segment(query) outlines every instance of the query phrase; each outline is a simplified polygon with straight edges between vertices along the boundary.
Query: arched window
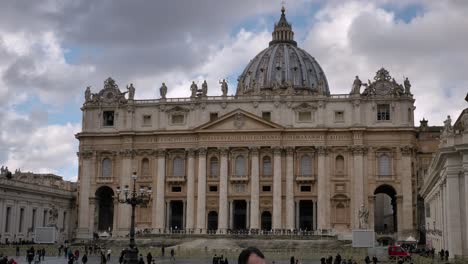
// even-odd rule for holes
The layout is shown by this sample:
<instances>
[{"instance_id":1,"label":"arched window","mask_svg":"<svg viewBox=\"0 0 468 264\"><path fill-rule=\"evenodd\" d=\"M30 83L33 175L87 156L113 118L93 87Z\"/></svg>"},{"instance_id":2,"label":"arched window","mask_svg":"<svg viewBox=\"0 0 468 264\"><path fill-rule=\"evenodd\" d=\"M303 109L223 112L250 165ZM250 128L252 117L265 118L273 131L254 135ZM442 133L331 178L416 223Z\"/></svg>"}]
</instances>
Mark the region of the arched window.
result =
<instances>
[{"instance_id":1,"label":"arched window","mask_svg":"<svg viewBox=\"0 0 468 264\"><path fill-rule=\"evenodd\" d=\"M311 176L312 174L312 160L310 156L308 155L304 155L301 157L300 164L300 175L303 176Z\"/></svg>"},{"instance_id":2,"label":"arched window","mask_svg":"<svg viewBox=\"0 0 468 264\"><path fill-rule=\"evenodd\" d=\"M141 162L141 167L142 175L144 176L148 176L150 174L150 170L149 161L147 158L143 158Z\"/></svg>"},{"instance_id":3,"label":"arched window","mask_svg":"<svg viewBox=\"0 0 468 264\"><path fill-rule=\"evenodd\" d=\"M235 162L235 175L240 176L245 176L246 172L245 167L245 160L244 156L240 155L236 157Z\"/></svg>"},{"instance_id":4,"label":"arched window","mask_svg":"<svg viewBox=\"0 0 468 264\"><path fill-rule=\"evenodd\" d=\"M173 165L172 169L173 173L173 176L184 176L185 169L184 168L184 160L180 157L174 157L172 166Z\"/></svg>"},{"instance_id":5,"label":"arched window","mask_svg":"<svg viewBox=\"0 0 468 264\"><path fill-rule=\"evenodd\" d=\"M346 221L346 210L344 205L341 202L337 204L335 210L336 208L336 222L339 223L345 223Z\"/></svg>"},{"instance_id":6,"label":"arched window","mask_svg":"<svg viewBox=\"0 0 468 264\"><path fill-rule=\"evenodd\" d=\"M338 155L335 160L335 164L336 174L344 174L344 157L342 155Z\"/></svg>"},{"instance_id":7,"label":"arched window","mask_svg":"<svg viewBox=\"0 0 468 264\"><path fill-rule=\"evenodd\" d=\"M219 167L218 159L216 157L212 157L210 160L210 176L213 177L218 177Z\"/></svg>"},{"instance_id":8,"label":"arched window","mask_svg":"<svg viewBox=\"0 0 468 264\"><path fill-rule=\"evenodd\" d=\"M264 158L263 156L263 176L271 176L272 174L272 169L271 158L269 156L265 156Z\"/></svg>"},{"instance_id":9,"label":"arched window","mask_svg":"<svg viewBox=\"0 0 468 264\"><path fill-rule=\"evenodd\" d=\"M102 177L111 177L112 169L112 163L111 159L107 158L104 158L102 161Z\"/></svg>"},{"instance_id":10,"label":"arched window","mask_svg":"<svg viewBox=\"0 0 468 264\"><path fill-rule=\"evenodd\" d=\"M391 160L389 155L387 154L383 154L381 155L380 156L378 160L379 171L379 175L381 176L387 176L391 175Z\"/></svg>"}]
</instances>

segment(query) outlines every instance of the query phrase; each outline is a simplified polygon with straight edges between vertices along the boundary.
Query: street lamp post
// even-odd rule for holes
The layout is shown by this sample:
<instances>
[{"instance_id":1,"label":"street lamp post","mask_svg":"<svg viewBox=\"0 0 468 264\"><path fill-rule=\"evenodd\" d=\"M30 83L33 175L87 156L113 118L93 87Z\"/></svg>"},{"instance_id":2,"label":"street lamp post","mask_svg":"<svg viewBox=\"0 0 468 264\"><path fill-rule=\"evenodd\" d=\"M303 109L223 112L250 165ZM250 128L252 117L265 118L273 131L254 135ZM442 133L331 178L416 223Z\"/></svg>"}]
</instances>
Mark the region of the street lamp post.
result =
<instances>
[{"instance_id":1,"label":"street lamp post","mask_svg":"<svg viewBox=\"0 0 468 264\"><path fill-rule=\"evenodd\" d=\"M130 238L129 247L125 252L125 263L130 264L136 264L138 261L138 250L135 241L135 209L137 205L147 205L151 197L151 187L146 188L141 187L139 191L136 190L136 182L137 176L135 171L132 176L133 184L133 189L129 191L129 186L125 185L122 191L118 186L116 191L117 195L118 202L125 204L130 204L132 208L131 216L130 235L129 233ZM123 197L121 197L120 193L123 193Z\"/></svg>"}]
</instances>

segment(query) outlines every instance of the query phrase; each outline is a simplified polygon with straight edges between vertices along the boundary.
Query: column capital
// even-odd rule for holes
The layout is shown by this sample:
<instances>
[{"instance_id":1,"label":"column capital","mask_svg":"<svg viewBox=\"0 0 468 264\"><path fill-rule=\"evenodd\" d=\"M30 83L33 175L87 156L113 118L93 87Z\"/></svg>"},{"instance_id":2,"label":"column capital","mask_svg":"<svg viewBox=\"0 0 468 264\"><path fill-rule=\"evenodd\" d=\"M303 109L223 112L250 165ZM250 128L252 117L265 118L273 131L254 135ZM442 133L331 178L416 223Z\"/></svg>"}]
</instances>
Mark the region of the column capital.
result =
<instances>
[{"instance_id":1,"label":"column capital","mask_svg":"<svg viewBox=\"0 0 468 264\"><path fill-rule=\"evenodd\" d=\"M156 156L159 157L165 157L166 153L166 149L157 149L155 152Z\"/></svg>"},{"instance_id":2,"label":"column capital","mask_svg":"<svg viewBox=\"0 0 468 264\"><path fill-rule=\"evenodd\" d=\"M254 155L258 155L259 153L259 148L255 146L254 147L250 147L249 150L250 150L250 154Z\"/></svg>"},{"instance_id":3,"label":"column capital","mask_svg":"<svg viewBox=\"0 0 468 264\"><path fill-rule=\"evenodd\" d=\"M368 148L364 146L360 145L352 145L354 146L349 146L349 152L350 150L353 154L354 155L362 155L366 153L367 153Z\"/></svg>"},{"instance_id":4,"label":"column capital","mask_svg":"<svg viewBox=\"0 0 468 264\"><path fill-rule=\"evenodd\" d=\"M198 155L201 156L205 156L207 152L207 148L205 147L202 147L198 148Z\"/></svg>"},{"instance_id":5,"label":"column capital","mask_svg":"<svg viewBox=\"0 0 468 264\"><path fill-rule=\"evenodd\" d=\"M272 148L273 150L273 154L276 155L281 155L283 148L279 146L276 146Z\"/></svg>"},{"instance_id":6,"label":"column capital","mask_svg":"<svg viewBox=\"0 0 468 264\"><path fill-rule=\"evenodd\" d=\"M123 157L131 158L135 156L136 152L134 149L122 149L124 150L120 150L119 155Z\"/></svg>"},{"instance_id":7,"label":"column capital","mask_svg":"<svg viewBox=\"0 0 468 264\"><path fill-rule=\"evenodd\" d=\"M225 147L222 147L218 148L220 155L225 156L228 154L229 150L229 148Z\"/></svg>"},{"instance_id":8,"label":"column capital","mask_svg":"<svg viewBox=\"0 0 468 264\"><path fill-rule=\"evenodd\" d=\"M89 150L84 150L76 153L79 158L87 159L91 158L95 155L95 151Z\"/></svg>"},{"instance_id":9,"label":"column capital","mask_svg":"<svg viewBox=\"0 0 468 264\"><path fill-rule=\"evenodd\" d=\"M194 157L196 152L196 149L194 148L190 148L186 149L186 150L188 157Z\"/></svg>"},{"instance_id":10,"label":"column capital","mask_svg":"<svg viewBox=\"0 0 468 264\"><path fill-rule=\"evenodd\" d=\"M403 156L408 156L412 154L414 148L412 146L406 145L408 146L404 146L400 147L400 150Z\"/></svg>"},{"instance_id":11,"label":"column capital","mask_svg":"<svg viewBox=\"0 0 468 264\"><path fill-rule=\"evenodd\" d=\"M327 155L328 153L329 148L326 146L317 146L316 148L318 155Z\"/></svg>"},{"instance_id":12,"label":"column capital","mask_svg":"<svg viewBox=\"0 0 468 264\"><path fill-rule=\"evenodd\" d=\"M293 147L286 147L285 150L286 150L286 154L289 156L292 156L294 153L295 148Z\"/></svg>"}]
</instances>

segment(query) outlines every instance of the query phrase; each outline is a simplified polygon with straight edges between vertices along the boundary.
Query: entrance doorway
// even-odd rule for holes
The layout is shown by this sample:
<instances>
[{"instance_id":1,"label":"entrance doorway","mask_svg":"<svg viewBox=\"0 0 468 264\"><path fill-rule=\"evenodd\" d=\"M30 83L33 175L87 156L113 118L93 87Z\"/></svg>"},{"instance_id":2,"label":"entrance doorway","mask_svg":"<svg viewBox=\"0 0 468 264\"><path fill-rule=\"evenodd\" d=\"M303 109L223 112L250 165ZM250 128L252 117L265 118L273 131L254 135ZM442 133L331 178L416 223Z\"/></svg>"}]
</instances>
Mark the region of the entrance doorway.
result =
<instances>
[{"instance_id":1,"label":"entrance doorway","mask_svg":"<svg viewBox=\"0 0 468 264\"><path fill-rule=\"evenodd\" d=\"M176 230L184 229L183 224L183 214L184 216L183 207L183 201L171 201L170 204L170 212L171 210L170 219L170 223L169 228L173 228L171 229Z\"/></svg>"},{"instance_id":2,"label":"entrance doorway","mask_svg":"<svg viewBox=\"0 0 468 264\"><path fill-rule=\"evenodd\" d=\"M207 229L210 230L217 230L218 228L218 213L215 211L210 211L208 214L208 224Z\"/></svg>"},{"instance_id":3,"label":"entrance doorway","mask_svg":"<svg viewBox=\"0 0 468 264\"><path fill-rule=\"evenodd\" d=\"M96 198L97 227L97 231L103 232L104 231L112 231L113 223L113 217L114 207L113 200L114 192L110 187L106 186L102 186L96 190L95 196Z\"/></svg>"},{"instance_id":4,"label":"entrance doorway","mask_svg":"<svg viewBox=\"0 0 468 264\"><path fill-rule=\"evenodd\" d=\"M245 200L236 200L234 201L233 202L233 229L236 230L245 230L247 221L246 222L247 204Z\"/></svg>"},{"instance_id":5,"label":"entrance doorway","mask_svg":"<svg viewBox=\"0 0 468 264\"><path fill-rule=\"evenodd\" d=\"M270 231L272 228L272 220L271 213L268 211L264 211L261 215L261 229L265 231Z\"/></svg>"},{"instance_id":6,"label":"entrance doorway","mask_svg":"<svg viewBox=\"0 0 468 264\"><path fill-rule=\"evenodd\" d=\"M299 202L299 228L302 230L306 230L308 231L313 230L313 201L311 200L302 200L300 201Z\"/></svg>"},{"instance_id":7,"label":"entrance doorway","mask_svg":"<svg viewBox=\"0 0 468 264\"><path fill-rule=\"evenodd\" d=\"M375 197L374 214L374 226L375 232L380 233L393 233L397 232L397 215L396 192L392 186L384 184L377 187L374 193Z\"/></svg>"}]
</instances>

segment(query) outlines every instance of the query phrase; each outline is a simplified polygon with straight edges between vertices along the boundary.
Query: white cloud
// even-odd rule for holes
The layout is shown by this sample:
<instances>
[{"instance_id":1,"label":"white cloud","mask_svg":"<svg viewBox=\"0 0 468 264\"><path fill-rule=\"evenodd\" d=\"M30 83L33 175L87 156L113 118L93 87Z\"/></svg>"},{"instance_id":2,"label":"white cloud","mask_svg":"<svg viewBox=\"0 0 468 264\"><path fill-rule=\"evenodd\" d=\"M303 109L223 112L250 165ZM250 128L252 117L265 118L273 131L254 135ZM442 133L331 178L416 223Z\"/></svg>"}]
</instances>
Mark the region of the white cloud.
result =
<instances>
[{"instance_id":1,"label":"white cloud","mask_svg":"<svg viewBox=\"0 0 468 264\"><path fill-rule=\"evenodd\" d=\"M408 24L396 18L395 14L378 6L374 2L348 1L346 2L335 2L324 7L315 17L316 21L305 40L305 48L316 57L326 73L332 93L349 93L355 75L359 75L363 81L373 78L376 71L382 66L388 69L393 77L399 82L403 82L403 76L409 77L412 83L412 91L415 96L417 109L415 113L416 120L429 117L431 125L441 125L447 114L457 116L466 105L463 99L468 87L468 79L463 71L468 68L468 30L468 18L464 15L468 8L467 4L455 7L448 2L440 2L424 6L424 15L415 17Z\"/></svg>"}]
</instances>

